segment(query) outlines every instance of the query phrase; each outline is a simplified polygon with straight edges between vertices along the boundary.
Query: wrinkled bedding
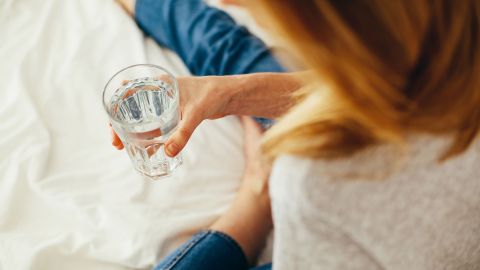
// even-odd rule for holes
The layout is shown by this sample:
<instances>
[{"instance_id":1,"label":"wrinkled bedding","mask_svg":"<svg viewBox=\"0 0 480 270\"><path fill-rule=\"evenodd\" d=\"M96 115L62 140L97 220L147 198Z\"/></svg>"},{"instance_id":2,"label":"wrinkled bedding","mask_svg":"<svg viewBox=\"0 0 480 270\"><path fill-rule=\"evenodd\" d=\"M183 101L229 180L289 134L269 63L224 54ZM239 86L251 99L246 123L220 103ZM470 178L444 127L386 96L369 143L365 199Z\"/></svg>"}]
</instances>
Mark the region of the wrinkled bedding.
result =
<instances>
[{"instance_id":1,"label":"wrinkled bedding","mask_svg":"<svg viewBox=\"0 0 480 270\"><path fill-rule=\"evenodd\" d=\"M115 150L110 144L107 116L101 104L101 91L109 76L121 68L136 63L153 63L166 67L177 75L187 75L188 71L173 53L159 47L151 40L145 37L133 22L113 0L44 0L0 0L0 81L2 85L0 91L0 270L43 269L83 269L149 269L165 254L200 228L208 225L224 211L232 200L243 170L242 127L235 117L205 122L198 128L184 152L184 164L172 178L156 182L143 178L133 170L126 153Z\"/></svg>"}]
</instances>

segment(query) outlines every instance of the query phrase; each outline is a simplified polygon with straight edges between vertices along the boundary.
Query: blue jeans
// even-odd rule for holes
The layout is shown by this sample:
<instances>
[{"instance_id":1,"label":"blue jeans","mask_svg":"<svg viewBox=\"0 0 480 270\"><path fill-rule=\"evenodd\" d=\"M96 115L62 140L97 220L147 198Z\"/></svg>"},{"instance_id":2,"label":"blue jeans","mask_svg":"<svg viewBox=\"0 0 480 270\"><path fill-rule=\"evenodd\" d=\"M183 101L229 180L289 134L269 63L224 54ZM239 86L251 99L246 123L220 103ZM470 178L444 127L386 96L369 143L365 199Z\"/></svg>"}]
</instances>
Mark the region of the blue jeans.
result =
<instances>
[{"instance_id":1,"label":"blue jeans","mask_svg":"<svg viewBox=\"0 0 480 270\"><path fill-rule=\"evenodd\" d=\"M154 270L244 270L248 269L248 263L242 250L238 244L230 237L224 233L213 231L203 231L196 234L188 241L159 263ZM271 270L271 264L269 264L252 269L257 270Z\"/></svg>"},{"instance_id":2,"label":"blue jeans","mask_svg":"<svg viewBox=\"0 0 480 270\"><path fill-rule=\"evenodd\" d=\"M208 6L199 0L137 0L135 10L136 21L142 30L153 38L159 44L170 49L178 54L192 74L198 76L243 74L263 72L284 72L285 70L274 57L264 43L252 34L244 27L237 25L229 15L218 9ZM254 119L266 128L273 124L272 120L261 118Z\"/></svg>"},{"instance_id":3,"label":"blue jeans","mask_svg":"<svg viewBox=\"0 0 480 270\"><path fill-rule=\"evenodd\" d=\"M149 35L159 44L172 50L178 54L193 75L201 76L210 75L222 75L243 74L261 72L284 72L284 68L279 64L262 41L254 36L245 28L237 25L229 15L222 11L208 6L199 0L137 0L135 11L135 18L138 24L145 33ZM248 264L244 254L239 245L229 236L219 232L209 231L204 231L197 234L157 265L156 270L166 269L173 270L193 269L198 270L248 270ZM264 125L268 125L272 122L267 119L257 118L256 120ZM271 264L254 269L261 270L271 269Z\"/></svg>"}]
</instances>

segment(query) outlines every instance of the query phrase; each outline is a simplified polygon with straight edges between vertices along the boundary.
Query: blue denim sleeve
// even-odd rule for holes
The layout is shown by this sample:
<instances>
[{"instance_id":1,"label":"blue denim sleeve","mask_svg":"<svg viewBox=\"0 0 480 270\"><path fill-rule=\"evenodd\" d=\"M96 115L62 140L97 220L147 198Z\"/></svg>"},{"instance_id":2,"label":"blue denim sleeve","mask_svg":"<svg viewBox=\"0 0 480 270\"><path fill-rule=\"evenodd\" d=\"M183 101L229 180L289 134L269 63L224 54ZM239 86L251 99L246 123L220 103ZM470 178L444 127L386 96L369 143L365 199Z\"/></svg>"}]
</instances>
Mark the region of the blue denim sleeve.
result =
<instances>
[{"instance_id":1,"label":"blue denim sleeve","mask_svg":"<svg viewBox=\"0 0 480 270\"><path fill-rule=\"evenodd\" d=\"M208 6L200 0L137 0L135 12L136 20L143 31L154 39L160 44L176 52L181 58L193 75L201 76L210 75L226 75L262 72L284 72L283 68L272 55L264 43L252 34L244 27L237 25L229 15L218 9Z\"/></svg>"}]
</instances>

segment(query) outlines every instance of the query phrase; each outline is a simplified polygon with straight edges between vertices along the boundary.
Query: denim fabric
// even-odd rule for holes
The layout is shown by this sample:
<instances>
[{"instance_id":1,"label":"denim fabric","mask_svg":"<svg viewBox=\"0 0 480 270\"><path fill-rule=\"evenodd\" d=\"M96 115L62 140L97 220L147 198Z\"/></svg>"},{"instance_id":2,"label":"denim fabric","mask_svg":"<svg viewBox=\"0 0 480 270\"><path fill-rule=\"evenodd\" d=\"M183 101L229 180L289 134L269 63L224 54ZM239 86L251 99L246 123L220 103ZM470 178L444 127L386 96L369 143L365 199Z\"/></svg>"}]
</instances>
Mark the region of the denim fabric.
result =
<instances>
[{"instance_id":1,"label":"denim fabric","mask_svg":"<svg viewBox=\"0 0 480 270\"><path fill-rule=\"evenodd\" d=\"M262 72L284 72L285 70L272 55L264 43L252 34L244 27L237 25L229 15L218 9L208 6L200 0L137 0L135 11L136 20L141 29L159 44L172 50L178 54L194 76L244 74ZM270 119L254 118L267 129L273 123Z\"/></svg>"},{"instance_id":2,"label":"denim fabric","mask_svg":"<svg viewBox=\"0 0 480 270\"><path fill-rule=\"evenodd\" d=\"M272 270L272 264L270 263L268 264L267 264L253 268L249 269L252 270Z\"/></svg>"},{"instance_id":3,"label":"denim fabric","mask_svg":"<svg viewBox=\"0 0 480 270\"><path fill-rule=\"evenodd\" d=\"M254 36L244 27L237 25L231 17L223 11L209 6L198 0L137 0L135 13L137 23L145 33L149 35L161 45L175 51L181 58L192 74L198 76L243 74L259 72L283 72L284 70L261 40Z\"/></svg>"},{"instance_id":4,"label":"denim fabric","mask_svg":"<svg viewBox=\"0 0 480 270\"><path fill-rule=\"evenodd\" d=\"M248 269L248 263L242 250L235 240L223 233L214 231L203 231L196 234L188 241L160 262L153 270L244 270ZM271 269L271 263L254 269L257 270L267 270Z\"/></svg>"}]
</instances>

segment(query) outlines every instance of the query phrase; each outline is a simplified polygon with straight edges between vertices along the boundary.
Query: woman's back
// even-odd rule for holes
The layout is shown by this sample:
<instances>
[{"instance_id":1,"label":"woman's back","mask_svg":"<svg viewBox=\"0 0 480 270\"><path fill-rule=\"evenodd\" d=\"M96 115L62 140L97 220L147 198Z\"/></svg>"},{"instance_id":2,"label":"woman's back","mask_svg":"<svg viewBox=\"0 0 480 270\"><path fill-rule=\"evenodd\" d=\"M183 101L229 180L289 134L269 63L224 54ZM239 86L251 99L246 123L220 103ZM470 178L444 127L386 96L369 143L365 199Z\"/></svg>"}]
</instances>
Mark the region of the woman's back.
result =
<instances>
[{"instance_id":1,"label":"woman's back","mask_svg":"<svg viewBox=\"0 0 480 270\"><path fill-rule=\"evenodd\" d=\"M270 181L270 189L275 227L274 268L279 269L307 269L314 264L319 269L480 269L480 169L480 140L476 141L464 154L443 163L438 163L438 157L449 145L450 141L445 138L418 135L408 138L408 149L404 152L389 146L372 147L352 157L330 161L319 161L283 156L276 161Z\"/></svg>"}]
</instances>

